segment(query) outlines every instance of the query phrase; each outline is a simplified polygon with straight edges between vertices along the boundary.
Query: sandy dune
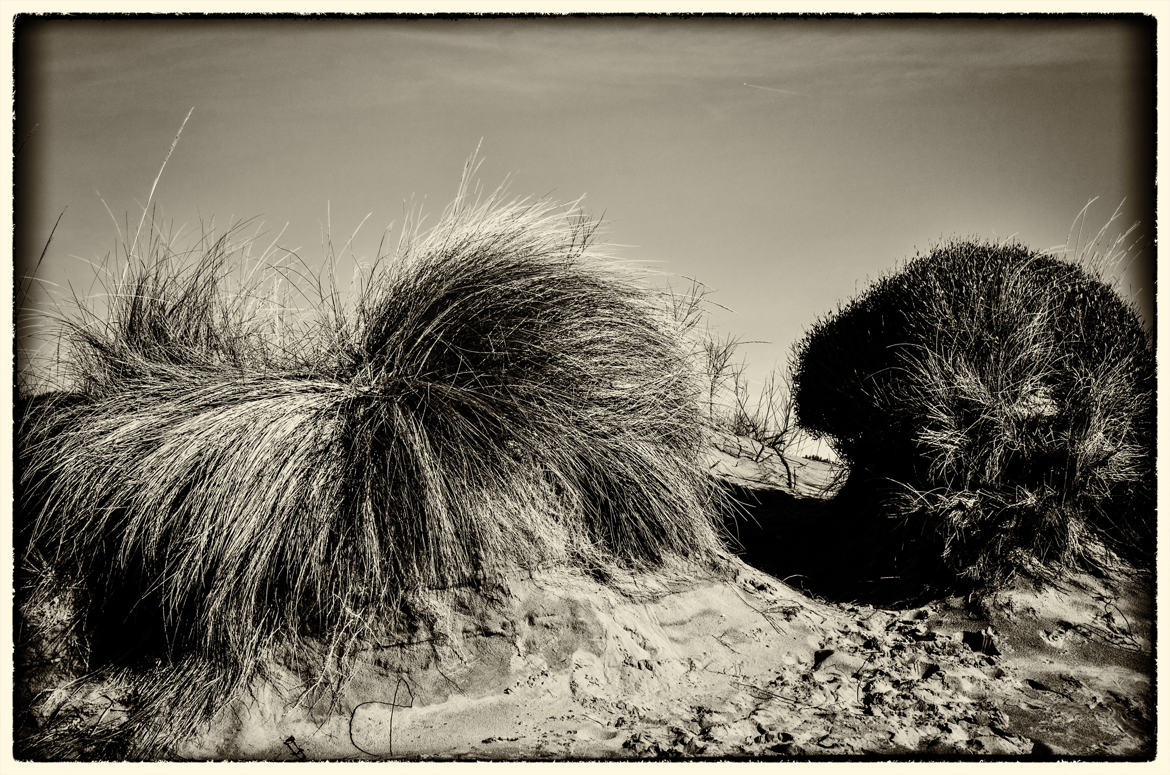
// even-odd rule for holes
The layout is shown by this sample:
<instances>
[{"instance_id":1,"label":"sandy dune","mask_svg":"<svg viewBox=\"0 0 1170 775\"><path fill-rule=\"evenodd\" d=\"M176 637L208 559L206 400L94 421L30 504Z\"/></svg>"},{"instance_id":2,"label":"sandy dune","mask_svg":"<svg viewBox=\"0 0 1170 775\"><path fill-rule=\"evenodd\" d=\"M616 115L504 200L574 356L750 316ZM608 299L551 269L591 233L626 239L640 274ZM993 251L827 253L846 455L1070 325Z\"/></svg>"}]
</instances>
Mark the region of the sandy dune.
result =
<instances>
[{"instance_id":1,"label":"sandy dune","mask_svg":"<svg viewBox=\"0 0 1170 775\"><path fill-rule=\"evenodd\" d=\"M378 649L332 708L285 707L302 689L290 674L262 687L255 700L224 712L206 733L177 752L187 758L288 759L384 758L537 758L822 756L880 754L1136 756L1150 750L1149 628L1130 630L1123 622L1148 622L1149 612L1135 608L1133 592L1121 599L1085 578L1063 591L1013 591L984 619L973 618L957 598L902 612L818 603L743 565L729 579L667 584L627 598L579 576L553 571L513 583L504 601L490 606L464 600L450 622L458 634L441 642Z\"/></svg>"},{"instance_id":2,"label":"sandy dune","mask_svg":"<svg viewBox=\"0 0 1170 775\"><path fill-rule=\"evenodd\" d=\"M605 584L577 573L555 569L515 578L490 594L456 590L445 597L440 632L420 643L375 644L360 656L353 680L338 693L315 691L278 664L251 696L221 710L209 727L170 753L188 759L573 759L667 757L702 758L885 756L1005 756L1146 757L1153 751L1151 586L1143 579L1111 584L1080 575L1061 587L1034 588L1025 581L975 606L960 596L899 608L818 599L738 560L718 570L687 568ZM63 700L59 692L42 692L32 705L38 723L70 716L98 728L124 723L131 688L91 685ZM808 498L826 481L831 465L799 460L797 498ZM54 669L23 677L45 687L70 672L68 659L57 659ZM759 464L724 463L759 483Z\"/></svg>"}]
</instances>

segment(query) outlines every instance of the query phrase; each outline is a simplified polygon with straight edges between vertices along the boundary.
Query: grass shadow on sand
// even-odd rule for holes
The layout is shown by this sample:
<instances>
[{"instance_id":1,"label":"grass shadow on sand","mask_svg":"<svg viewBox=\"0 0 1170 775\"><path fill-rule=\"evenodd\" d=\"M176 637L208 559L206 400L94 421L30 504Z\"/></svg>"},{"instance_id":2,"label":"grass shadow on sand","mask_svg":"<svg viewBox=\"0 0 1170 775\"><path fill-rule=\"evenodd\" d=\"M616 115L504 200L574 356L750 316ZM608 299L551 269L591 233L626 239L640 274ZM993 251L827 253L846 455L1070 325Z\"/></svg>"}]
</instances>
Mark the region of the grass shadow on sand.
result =
<instances>
[{"instance_id":1,"label":"grass shadow on sand","mask_svg":"<svg viewBox=\"0 0 1170 775\"><path fill-rule=\"evenodd\" d=\"M929 547L922 535L914 535L901 522L882 515L868 488L854 480L847 481L835 494L824 498L794 494L783 489L754 487L725 480L721 482L737 505L724 513L724 523L734 551L746 562L811 595L835 602L856 602L891 608L911 608L947 595L964 593L970 590L943 567L937 547Z\"/></svg>"}]
</instances>

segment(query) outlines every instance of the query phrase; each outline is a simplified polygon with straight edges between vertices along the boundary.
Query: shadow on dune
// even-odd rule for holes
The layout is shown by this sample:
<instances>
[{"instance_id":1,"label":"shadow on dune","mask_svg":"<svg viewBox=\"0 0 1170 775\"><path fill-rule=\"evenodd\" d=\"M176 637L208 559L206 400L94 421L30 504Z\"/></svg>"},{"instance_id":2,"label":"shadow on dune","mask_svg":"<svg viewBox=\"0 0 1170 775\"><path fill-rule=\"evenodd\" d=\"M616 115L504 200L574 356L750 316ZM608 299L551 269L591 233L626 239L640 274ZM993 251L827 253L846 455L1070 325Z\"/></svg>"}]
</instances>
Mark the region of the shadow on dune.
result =
<instances>
[{"instance_id":1,"label":"shadow on dune","mask_svg":"<svg viewBox=\"0 0 1170 775\"><path fill-rule=\"evenodd\" d=\"M807 593L834 602L853 602L885 607L914 607L944 596L967 592L966 587L942 566L938 547L931 547L923 536L914 534L905 525L882 514L871 489L852 477L833 495L822 498L796 495L781 489L751 487L724 480L722 484L738 505L724 514L724 526L730 536L733 550L746 562Z\"/></svg>"}]
</instances>

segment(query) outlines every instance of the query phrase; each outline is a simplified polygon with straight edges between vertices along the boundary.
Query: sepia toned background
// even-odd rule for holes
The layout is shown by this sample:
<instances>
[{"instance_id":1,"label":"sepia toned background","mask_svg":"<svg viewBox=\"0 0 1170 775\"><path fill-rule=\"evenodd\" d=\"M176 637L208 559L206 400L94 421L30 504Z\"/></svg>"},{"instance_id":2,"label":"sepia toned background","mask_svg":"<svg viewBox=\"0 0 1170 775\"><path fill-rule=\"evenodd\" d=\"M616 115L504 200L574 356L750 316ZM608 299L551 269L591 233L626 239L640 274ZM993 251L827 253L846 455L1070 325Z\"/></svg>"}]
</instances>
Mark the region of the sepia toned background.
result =
<instances>
[{"instance_id":1,"label":"sepia toned background","mask_svg":"<svg viewBox=\"0 0 1170 775\"><path fill-rule=\"evenodd\" d=\"M164 220L191 231L256 217L267 236L311 265L324 260L323 233L342 243L367 216L344 261L373 258L385 226L401 221L409 200L436 216L454 194L464 163L482 141L480 178L489 189L509 178L512 193L576 200L605 223L601 238L619 244L616 255L652 266L675 287L694 277L713 290L713 325L747 341L748 374L756 379L784 362L806 326L908 256L950 237L1018 238L1036 249L1063 244L1078 210L1096 197L1086 222L1092 232L1124 201L1124 224L1138 221L1142 245L1122 284L1151 323L1153 301L1153 25L1138 16L938 18L684 17L423 19L417 18L23 19L16 28L17 287L25 282L59 216L60 220L26 303L39 309L92 287L93 264L115 249L119 228L132 230L183 117L194 109L153 196ZM17 344L26 351L50 346L42 331L23 326Z\"/></svg>"}]
</instances>

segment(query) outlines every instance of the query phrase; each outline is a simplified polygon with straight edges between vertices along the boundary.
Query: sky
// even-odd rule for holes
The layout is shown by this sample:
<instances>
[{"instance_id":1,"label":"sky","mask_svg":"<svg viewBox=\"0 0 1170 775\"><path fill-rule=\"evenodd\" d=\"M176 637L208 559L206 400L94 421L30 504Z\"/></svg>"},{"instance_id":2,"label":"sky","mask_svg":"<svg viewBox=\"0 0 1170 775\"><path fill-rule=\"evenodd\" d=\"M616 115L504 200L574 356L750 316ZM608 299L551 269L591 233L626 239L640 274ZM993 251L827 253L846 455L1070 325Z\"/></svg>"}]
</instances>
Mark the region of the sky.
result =
<instances>
[{"instance_id":1,"label":"sky","mask_svg":"<svg viewBox=\"0 0 1170 775\"><path fill-rule=\"evenodd\" d=\"M193 109L152 197L167 220L192 227L252 217L309 263L323 260L322 229L345 238L369 215L352 246L355 256L372 259L384 226L401 221L407 201L422 203L433 220L454 195L465 160L480 147L480 179L488 189L508 180L511 193L576 201L604 223L601 236L621 258L649 265L677 287L693 277L711 290L713 329L742 339L750 378L786 366L792 345L813 322L916 253L953 237L1017 238L1037 250L1064 244L1077 213L1092 199L1087 231L1096 231L1124 200L1123 223L1138 222L1139 250L1121 287L1153 320L1153 28L1123 17L648 18L43 20L23 23L16 31L16 274L28 274L60 217L26 304L42 309L65 293L90 287L92 263L113 250L118 235L112 218L134 226L183 118Z\"/></svg>"}]
</instances>

